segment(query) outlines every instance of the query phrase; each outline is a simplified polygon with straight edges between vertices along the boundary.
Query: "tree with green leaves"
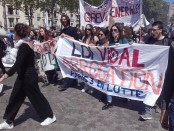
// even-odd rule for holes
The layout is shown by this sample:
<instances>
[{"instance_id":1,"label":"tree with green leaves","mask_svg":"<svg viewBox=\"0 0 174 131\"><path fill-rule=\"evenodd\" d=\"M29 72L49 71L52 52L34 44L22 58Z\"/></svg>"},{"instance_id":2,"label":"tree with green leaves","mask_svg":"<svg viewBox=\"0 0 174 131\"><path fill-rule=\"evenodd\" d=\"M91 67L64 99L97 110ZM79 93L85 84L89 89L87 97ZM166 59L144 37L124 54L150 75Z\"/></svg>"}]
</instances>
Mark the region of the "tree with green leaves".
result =
<instances>
[{"instance_id":1,"label":"tree with green leaves","mask_svg":"<svg viewBox=\"0 0 174 131\"><path fill-rule=\"evenodd\" d=\"M172 23L174 23L174 15L173 13L172 17L170 17L169 21Z\"/></svg>"},{"instance_id":2,"label":"tree with green leaves","mask_svg":"<svg viewBox=\"0 0 174 131\"><path fill-rule=\"evenodd\" d=\"M162 0L142 0L143 4L143 12L145 15L147 19L148 20L150 21L153 17L156 22L158 20L163 22L166 24L167 24L167 18L168 10L168 6L167 2L166 2Z\"/></svg>"}]
</instances>

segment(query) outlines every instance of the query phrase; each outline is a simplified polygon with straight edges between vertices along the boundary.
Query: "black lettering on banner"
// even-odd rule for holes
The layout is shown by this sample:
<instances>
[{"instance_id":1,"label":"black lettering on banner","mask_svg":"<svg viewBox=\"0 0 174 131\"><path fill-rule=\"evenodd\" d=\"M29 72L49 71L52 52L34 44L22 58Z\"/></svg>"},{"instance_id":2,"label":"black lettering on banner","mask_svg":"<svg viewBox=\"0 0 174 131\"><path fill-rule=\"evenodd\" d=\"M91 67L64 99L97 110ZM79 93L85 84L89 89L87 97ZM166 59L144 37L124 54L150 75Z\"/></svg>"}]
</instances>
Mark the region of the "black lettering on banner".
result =
<instances>
[{"instance_id":1,"label":"black lettering on banner","mask_svg":"<svg viewBox=\"0 0 174 131\"><path fill-rule=\"evenodd\" d=\"M50 63L48 64L53 65L56 63L52 62L55 60L55 56L48 52L49 53L41 54L41 61L42 67L45 67L46 66L49 61ZM48 55L48 59L49 59L48 61L46 55Z\"/></svg>"},{"instance_id":2,"label":"black lettering on banner","mask_svg":"<svg viewBox=\"0 0 174 131\"><path fill-rule=\"evenodd\" d=\"M73 45L72 56L81 57L81 55L77 54L75 54L75 52L76 48L74 42Z\"/></svg>"},{"instance_id":3,"label":"black lettering on banner","mask_svg":"<svg viewBox=\"0 0 174 131\"><path fill-rule=\"evenodd\" d=\"M91 81L90 82L91 86L94 82L94 79L90 77Z\"/></svg>"},{"instance_id":4,"label":"black lettering on banner","mask_svg":"<svg viewBox=\"0 0 174 131\"><path fill-rule=\"evenodd\" d=\"M90 49L90 47L87 47L83 45L81 45L82 51L82 58L89 58L93 59L93 53ZM85 55L85 51L86 53L88 50L88 55ZM85 50L86 48L86 52Z\"/></svg>"},{"instance_id":5,"label":"black lettering on banner","mask_svg":"<svg viewBox=\"0 0 174 131\"><path fill-rule=\"evenodd\" d=\"M47 63L47 60L45 54L41 54L41 63L43 67L45 67Z\"/></svg>"}]
</instances>

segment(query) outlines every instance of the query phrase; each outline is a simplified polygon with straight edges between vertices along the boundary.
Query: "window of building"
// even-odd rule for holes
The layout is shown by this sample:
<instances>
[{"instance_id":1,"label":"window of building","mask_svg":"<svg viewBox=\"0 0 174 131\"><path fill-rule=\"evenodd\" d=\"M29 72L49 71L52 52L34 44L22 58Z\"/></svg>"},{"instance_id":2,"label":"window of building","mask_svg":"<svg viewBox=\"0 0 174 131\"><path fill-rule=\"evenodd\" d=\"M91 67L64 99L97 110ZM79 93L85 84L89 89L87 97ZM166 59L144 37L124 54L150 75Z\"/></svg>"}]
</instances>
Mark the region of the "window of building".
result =
<instances>
[{"instance_id":1,"label":"window of building","mask_svg":"<svg viewBox=\"0 0 174 131\"><path fill-rule=\"evenodd\" d=\"M16 18L16 23L20 22L19 21L19 18Z\"/></svg>"},{"instance_id":2,"label":"window of building","mask_svg":"<svg viewBox=\"0 0 174 131\"><path fill-rule=\"evenodd\" d=\"M8 6L8 13L9 15L13 15L13 7L12 6Z\"/></svg>"},{"instance_id":3,"label":"window of building","mask_svg":"<svg viewBox=\"0 0 174 131\"><path fill-rule=\"evenodd\" d=\"M25 15L27 16L29 13L27 5L25 8Z\"/></svg>"},{"instance_id":4,"label":"window of building","mask_svg":"<svg viewBox=\"0 0 174 131\"><path fill-rule=\"evenodd\" d=\"M51 26L51 20L48 20L48 25Z\"/></svg>"},{"instance_id":5,"label":"window of building","mask_svg":"<svg viewBox=\"0 0 174 131\"><path fill-rule=\"evenodd\" d=\"M73 26L73 23L71 23L71 26Z\"/></svg>"},{"instance_id":6,"label":"window of building","mask_svg":"<svg viewBox=\"0 0 174 131\"><path fill-rule=\"evenodd\" d=\"M14 27L14 18L8 18L9 20L9 27Z\"/></svg>"},{"instance_id":7,"label":"window of building","mask_svg":"<svg viewBox=\"0 0 174 131\"><path fill-rule=\"evenodd\" d=\"M57 25L57 21L54 21L54 25Z\"/></svg>"},{"instance_id":8,"label":"window of building","mask_svg":"<svg viewBox=\"0 0 174 131\"><path fill-rule=\"evenodd\" d=\"M58 12L54 11L54 18L57 18L57 13Z\"/></svg>"},{"instance_id":9,"label":"window of building","mask_svg":"<svg viewBox=\"0 0 174 131\"><path fill-rule=\"evenodd\" d=\"M49 8L48 13L48 17L51 17L51 12Z\"/></svg>"},{"instance_id":10,"label":"window of building","mask_svg":"<svg viewBox=\"0 0 174 131\"><path fill-rule=\"evenodd\" d=\"M15 13L16 11L16 15L19 15L19 12L16 8Z\"/></svg>"}]
</instances>

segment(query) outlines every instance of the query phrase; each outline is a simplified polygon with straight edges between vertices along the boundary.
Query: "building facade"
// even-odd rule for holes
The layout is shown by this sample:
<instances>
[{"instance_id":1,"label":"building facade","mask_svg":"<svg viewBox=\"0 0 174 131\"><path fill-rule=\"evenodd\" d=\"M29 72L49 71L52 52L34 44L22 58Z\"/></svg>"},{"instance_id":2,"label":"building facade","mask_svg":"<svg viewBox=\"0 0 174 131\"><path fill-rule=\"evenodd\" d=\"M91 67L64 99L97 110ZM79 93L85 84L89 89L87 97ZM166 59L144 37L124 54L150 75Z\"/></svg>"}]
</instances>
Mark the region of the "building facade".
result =
<instances>
[{"instance_id":1,"label":"building facade","mask_svg":"<svg viewBox=\"0 0 174 131\"><path fill-rule=\"evenodd\" d=\"M29 19L31 24L30 24L33 28L44 27L45 16L45 12L41 11L40 10L40 9L32 11L32 16L27 14L26 13L25 11L17 10L12 6L7 4L3 7L2 3L1 5L0 3L0 26L4 27L5 23L7 24L7 30L9 31L13 31L14 25L19 22L29 24ZM79 24L79 14L69 13L71 12L67 11L63 13L66 14L70 17L71 22L71 26L77 26L75 25ZM53 17L54 22L53 25L56 26L59 30L61 27L60 19L61 15L59 12L55 11L54 10ZM52 17L51 12L50 14L48 10L48 23L50 27L52 24ZM5 21L6 19L6 23Z\"/></svg>"}]
</instances>

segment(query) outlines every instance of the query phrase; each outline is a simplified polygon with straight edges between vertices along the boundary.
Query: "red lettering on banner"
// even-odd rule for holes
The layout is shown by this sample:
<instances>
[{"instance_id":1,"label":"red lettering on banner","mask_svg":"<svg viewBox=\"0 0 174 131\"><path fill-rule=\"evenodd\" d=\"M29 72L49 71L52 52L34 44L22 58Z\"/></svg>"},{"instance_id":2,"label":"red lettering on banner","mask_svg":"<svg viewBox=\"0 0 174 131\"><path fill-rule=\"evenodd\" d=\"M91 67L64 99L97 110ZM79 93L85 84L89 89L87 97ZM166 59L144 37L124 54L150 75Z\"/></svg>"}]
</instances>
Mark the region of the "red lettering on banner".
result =
<instances>
[{"instance_id":1,"label":"red lettering on banner","mask_svg":"<svg viewBox=\"0 0 174 131\"><path fill-rule=\"evenodd\" d=\"M129 88L131 88L133 84L133 79L134 77L132 71L130 74L130 79Z\"/></svg>"},{"instance_id":2,"label":"red lettering on banner","mask_svg":"<svg viewBox=\"0 0 174 131\"><path fill-rule=\"evenodd\" d=\"M71 57L71 63L74 70L73 71L79 72L79 68L77 67L78 63L78 59L74 57Z\"/></svg>"},{"instance_id":3,"label":"red lettering on banner","mask_svg":"<svg viewBox=\"0 0 174 131\"><path fill-rule=\"evenodd\" d=\"M125 7L125 16L129 16L129 11L128 13L129 9L128 7Z\"/></svg>"},{"instance_id":4,"label":"red lettering on banner","mask_svg":"<svg viewBox=\"0 0 174 131\"><path fill-rule=\"evenodd\" d=\"M128 69L121 68L117 68L117 69L120 73L121 78L121 83L119 84L116 82L115 75L116 71L115 67L111 66L107 67L108 63L106 62L98 63L100 62L94 61L90 62L83 59L75 58L76 57L69 58L63 57L63 64L64 64L71 70L75 72L79 72L82 71L88 73L90 77L94 78L92 79L97 79L104 82L108 82L108 81L112 84L117 84L121 86L121 87L128 86L130 89L132 86L137 90L143 89L148 90L148 88L152 88L154 94L159 94L161 90L162 82L162 73L159 78L158 82L157 84L154 78L154 74L150 71L139 70L133 71L132 71ZM123 56L122 60L127 60L128 57L126 49L125 48L125 53L123 53L122 58ZM129 78L129 84L128 81L125 81L126 78ZM125 54L127 55L124 55Z\"/></svg>"},{"instance_id":5,"label":"red lettering on banner","mask_svg":"<svg viewBox=\"0 0 174 131\"><path fill-rule=\"evenodd\" d=\"M76 71L78 70L75 70L75 69L69 59L68 61L66 57L63 57L63 64L67 66L68 66L69 69L75 72Z\"/></svg>"},{"instance_id":6,"label":"red lettering on banner","mask_svg":"<svg viewBox=\"0 0 174 131\"><path fill-rule=\"evenodd\" d=\"M159 94L160 92L160 91L162 84L162 74L160 74L160 76L159 81L157 87L154 80L154 76L151 71L148 71L147 74L147 76L148 74L147 79L150 78L150 82L153 84L151 86L153 91L155 94Z\"/></svg>"},{"instance_id":7,"label":"red lettering on banner","mask_svg":"<svg viewBox=\"0 0 174 131\"><path fill-rule=\"evenodd\" d=\"M35 48L36 52L40 53L41 51L41 46L37 46L39 45L35 46Z\"/></svg>"},{"instance_id":8,"label":"red lettering on banner","mask_svg":"<svg viewBox=\"0 0 174 131\"><path fill-rule=\"evenodd\" d=\"M133 54L132 67L144 67L144 64L138 64L138 62L139 50L133 50Z\"/></svg>"},{"instance_id":9,"label":"red lettering on banner","mask_svg":"<svg viewBox=\"0 0 174 131\"><path fill-rule=\"evenodd\" d=\"M111 79L111 84L115 84L115 74L114 76L115 73L114 68L111 66L109 69L108 73L107 74L106 80L104 81L110 81Z\"/></svg>"},{"instance_id":10,"label":"red lettering on banner","mask_svg":"<svg viewBox=\"0 0 174 131\"><path fill-rule=\"evenodd\" d=\"M98 64L99 63L94 61L90 63L90 67L89 67L89 73L92 78L97 78L98 75L99 75L99 69L100 67L99 67L100 65ZM95 64L96 66L94 66ZM94 67L93 66L94 66ZM97 68L96 68L97 67Z\"/></svg>"},{"instance_id":11,"label":"red lettering on banner","mask_svg":"<svg viewBox=\"0 0 174 131\"><path fill-rule=\"evenodd\" d=\"M119 8L115 7L117 8L113 7L115 8L115 15L116 17L120 17L120 13Z\"/></svg>"},{"instance_id":12,"label":"red lettering on banner","mask_svg":"<svg viewBox=\"0 0 174 131\"><path fill-rule=\"evenodd\" d=\"M120 7L121 15L121 17L124 17L125 15L125 7L121 6L123 7Z\"/></svg>"},{"instance_id":13,"label":"red lettering on banner","mask_svg":"<svg viewBox=\"0 0 174 131\"><path fill-rule=\"evenodd\" d=\"M119 60L119 65L121 65L123 60L126 60L127 62L127 66L131 67L130 66L129 55L128 49L126 47L123 51L123 53L121 55L120 62Z\"/></svg>"},{"instance_id":14,"label":"red lettering on banner","mask_svg":"<svg viewBox=\"0 0 174 131\"><path fill-rule=\"evenodd\" d=\"M145 83L146 77L146 72L142 70L137 70L134 74L134 85L135 89L139 90L140 89L144 88L145 84L146 84L148 83ZM141 86L137 86L136 83L137 79L139 79L141 82L139 82L143 84ZM144 79L138 78L137 76L137 74L141 74L140 73L144 75Z\"/></svg>"},{"instance_id":15,"label":"red lettering on banner","mask_svg":"<svg viewBox=\"0 0 174 131\"><path fill-rule=\"evenodd\" d=\"M141 5L137 4L136 5L130 6L125 6L115 7L111 7L111 11L110 15L113 17L122 17L138 14L139 12L139 6Z\"/></svg>"},{"instance_id":16,"label":"red lettering on banner","mask_svg":"<svg viewBox=\"0 0 174 131\"><path fill-rule=\"evenodd\" d=\"M88 67L88 62L86 60L82 59L80 59L80 69L84 71L85 72L87 72L86 67Z\"/></svg>"},{"instance_id":17,"label":"red lettering on banner","mask_svg":"<svg viewBox=\"0 0 174 131\"><path fill-rule=\"evenodd\" d=\"M122 79L120 86L124 86L125 78L125 72L129 70L127 70L122 68L118 68L118 69L121 73L122 78L121 81Z\"/></svg>"},{"instance_id":18,"label":"red lettering on banner","mask_svg":"<svg viewBox=\"0 0 174 131\"><path fill-rule=\"evenodd\" d=\"M139 50L133 50L132 63L132 65L130 65L130 57L129 53L128 48L124 48L122 52L119 54L119 52L114 48L108 48L108 50L105 46L103 51L102 49L101 51L101 49L97 47L95 48L99 51L101 59L103 60L101 61L105 61L106 59L107 58L108 58L108 62L111 64L115 64L118 61L119 57L120 54L120 59L118 63L118 65L122 65L123 60L125 60L128 67L140 67L142 68L146 65L138 63L139 55Z\"/></svg>"},{"instance_id":19,"label":"red lettering on banner","mask_svg":"<svg viewBox=\"0 0 174 131\"><path fill-rule=\"evenodd\" d=\"M103 15L102 17L102 13L97 13L93 12L95 13L85 12L84 14L84 18L85 22L91 22L100 23L104 21L104 20L107 21L107 16L105 19L106 12L103 13Z\"/></svg>"},{"instance_id":20,"label":"red lettering on banner","mask_svg":"<svg viewBox=\"0 0 174 131\"><path fill-rule=\"evenodd\" d=\"M102 70L102 67L105 67L107 63L103 63L105 62L101 63L98 70L99 70L98 77L99 80L106 82L107 73ZM101 75L102 76L104 77L102 79ZM102 74L102 73L103 73L104 74Z\"/></svg>"}]
</instances>

